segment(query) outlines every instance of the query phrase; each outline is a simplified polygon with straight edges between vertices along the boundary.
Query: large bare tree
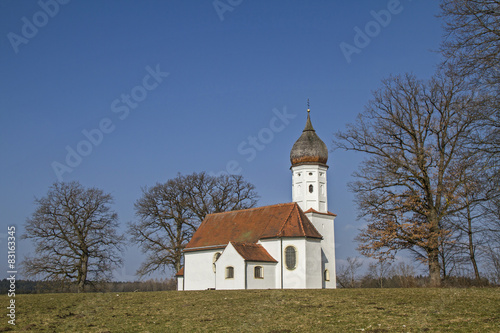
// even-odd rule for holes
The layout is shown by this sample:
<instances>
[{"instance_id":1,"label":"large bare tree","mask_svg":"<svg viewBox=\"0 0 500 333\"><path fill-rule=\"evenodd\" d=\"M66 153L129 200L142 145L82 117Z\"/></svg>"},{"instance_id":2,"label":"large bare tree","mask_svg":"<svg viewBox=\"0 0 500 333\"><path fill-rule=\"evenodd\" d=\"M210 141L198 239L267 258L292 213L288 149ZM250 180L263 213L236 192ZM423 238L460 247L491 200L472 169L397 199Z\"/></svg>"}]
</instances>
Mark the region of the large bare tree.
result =
<instances>
[{"instance_id":1,"label":"large bare tree","mask_svg":"<svg viewBox=\"0 0 500 333\"><path fill-rule=\"evenodd\" d=\"M468 138L474 130L478 118L476 108L480 101L476 93L468 90L461 77L438 74L426 83L408 74L386 79L355 123L349 124L346 131L337 133L333 147L367 153L367 157L354 175L358 179L349 185L355 194L361 217L365 218L368 223L358 236L359 248L364 255L380 258L393 257L398 250L410 250L420 259L428 264L431 285L440 286L440 242L452 231L445 228L444 218L462 209L457 199L463 188L463 174L472 161L472 152L467 148Z\"/></svg>"},{"instance_id":2,"label":"large bare tree","mask_svg":"<svg viewBox=\"0 0 500 333\"><path fill-rule=\"evenodd\" d=\"M163 183L159 183L152 187L143 189L143 196L134 204L138 221L129 224L129 231L132 237L132 241L138 244L147 257L137 272L141 276L147 275L157 270L164 271L169 267L177 271L182 267L182 251L194 232L207 214L253 207L257 204L257 194L253 185L244 180L242 176L234 175L211 176L204 172L187 175L180 175Z\"/></svg>"},{"instance_id":3,"label":"large bare tree","mask_svg":"<svg viewBox=\"0 0 500 333\"><path fill-rule=\"evenodd\" d=\"M84 292L86 284L99 280L110 278L113 269L120 266L122 262L120 254L124 237L117 233L118 221L117 214L110 208L113 201L111 196L96 188L85 189L78 181L68 183L56 183L51 187L46 196L36 200L37 209L27 221L25 228L24 239L32 239L36 245L35 256L26 258L23 262L24 273L30 277L42 277L47 280L54 280L69 281L78 285L78 292Z\"/></svg>"},{"instance_id":4,"label":"large bare tree","mask_svg":"<svg viewBox=\"0 0 500 333\"><path fill-rule=\"evenodd\" d=\"M467 80L477 89L485 90L492 97L477 110L483 116L480 125L470 138L474 147L488 158L488 183L483 182L470 191L466 191L461 200L468 201L460 217L454 219L464 232L469 255L474 269L475 276L479 281L479 271L477 267L475 255L477 249L480 254L485 248L487 253L495 253L490 251L491 247L498 249L499 228L495 226L499 219L487 208L494 206L500 194L497 180L500 176L500 0L441 0L441 15L444 22L445 35L441 47L441 52L445 56L444 67ZM478 173L473 170L471 183L477 183ZM472 234L472 229L485 231L478 233ZM481 235L478 240L474 245L474 239L477 234ZM490 261L485 266L493 267L495 263ZM490 257L494 260L495 256L486 255L482 258Z\"/></svg>"}]
</instances>

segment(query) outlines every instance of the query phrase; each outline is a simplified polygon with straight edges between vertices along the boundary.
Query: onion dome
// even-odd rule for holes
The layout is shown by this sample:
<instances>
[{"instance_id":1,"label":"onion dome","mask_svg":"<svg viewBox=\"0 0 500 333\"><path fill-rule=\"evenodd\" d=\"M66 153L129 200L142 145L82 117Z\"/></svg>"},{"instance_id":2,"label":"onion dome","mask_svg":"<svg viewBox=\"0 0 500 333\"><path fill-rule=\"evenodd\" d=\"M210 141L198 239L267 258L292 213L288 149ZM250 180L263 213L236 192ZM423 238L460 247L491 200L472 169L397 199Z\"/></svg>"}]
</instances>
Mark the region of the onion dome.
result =
<instances>
[{"instance_id":1,"label":"onion dome","mask_svg":"<svg viewBox=\"0 0 500 333\"><path fill-rule=\"evenodd\" d=\"M317 135L311 123L310 116L310 109L308 108L308 112L306 124L302 134L294 144L290 153L290 158L292 166L304 164L315 164L326 165L328 158L328 150L326 145Z\"/></svg>"}]
</instances>

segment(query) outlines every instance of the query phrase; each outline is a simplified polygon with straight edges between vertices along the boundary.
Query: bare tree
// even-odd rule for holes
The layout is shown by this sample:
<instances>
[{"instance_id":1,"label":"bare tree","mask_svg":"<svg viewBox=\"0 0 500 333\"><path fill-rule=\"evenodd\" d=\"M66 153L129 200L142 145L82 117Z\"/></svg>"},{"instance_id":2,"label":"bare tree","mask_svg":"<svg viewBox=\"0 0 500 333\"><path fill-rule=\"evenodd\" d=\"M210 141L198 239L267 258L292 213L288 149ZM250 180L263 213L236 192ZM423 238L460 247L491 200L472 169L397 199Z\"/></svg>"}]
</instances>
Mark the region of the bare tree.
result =
<instances>
[{"instance_id":1,"label":"bare tree","mask_svg":"<svg viewBox=\"0 0 500 333\"><path fill-rule=\"evenodd\" d=\"M479 248L485 258L486 264L486 270L491 283L498 285L500 285L500 196L497 196L491 200L490 200L483 205L483 208L486 215L483 225L485 231L484 234L484 243ZM492 180L493 185L499 190L500 184L500 179L497 178L496 180Z\"/></svg>"},{"instance_id":2,"label":"bare tree","mask_svg":"<svg viewBox=\"0 0 500 333\"><path fill-rule=\"evenodd\" d=\"M244 180L243 176L239 175L229 175L211 176L204 172L183 176L179 176L179 180L182 184L182 192L187 198L187 204L190 211L198 218L199 222L203 221L207 214L250 208L256 205L258 196L255 190L255 186Z\"/></svg>"},{"instance_id":3,"label":"bare tree","mask_svg":"<svg viewBox=\"0 0 500 333\"><path fill-rule=\"evenodd\" d=\"M393 258L396 252L404 249L412 251L415 256L428 264L431 285L440 286L440 240L450 231L444 229L443 218L461 209L456 198L460 193L464 173L471 154L467 147L468 137L475 128L477 117L475 111L477 105L482 101L476 92L468 90L461 77L438 73L431 81L423 82L410 75L392 77L383 81L383 87L374 93L374 97L355 124L350 124L345 132L338 132L333 147L367 153L368 157L354 175L358 180L349 185L355 194L361 217L368 220L368 225L357 237L360 251L365 255L377 258Z\"/></svg>"},{"instance_id":4,"label":"bare tree","mask_svg":"<svg viewBox=\"0 0 500 333\"><path fill-rule=\"evenodd\" d=\"M358 280L358 271L362 266L361 260L357 257L347 257L347 264L341 264L337 267L336 272L337 281L341 287L346 288L355 288L357 284Z\"/></svg>"},{"instance_id":5,"label":"bare tree","mask_svg":"<svg viewBox=\"0 0 500 333\"><path fill-rule=\"evenodd\" d=\"M193 214L188 208L188 199L182 191L183 183L177 178L168 181L163 184L157 184L153 187L143 189L143 196L135 204L136 214L139 218L139 222L129 223L129 231L133 242L140 244L143 253L148 255L137 272L141 277L158 270L164 271L167 267L171 267L178 271L182 265L182 250L197 227L197 221L193 218Z\"/></svg>"},{"instance_id":6,"label":"bare tree","mask_svg":"<svg viewBox=\"0 0 500 333\"><path fill-rule=\"evenodd\" d=\"M377 263L371 263L370 262L368 271L370 275L374 278L378 280L380 288L383 288L383 281L390 277L389 276L392 271L391 268L391 262L388 262L390 261L384 259L380 259Z\"/></svg>"},{"instance_id":7,"label":"bare tree","mask_svg":"<svg viewBox=\"0 0 500 333\"><path fill-rule=\"evenodd\" d=\"M152 187L143 189L143 196L135 204L136 214L140 220L129 224L129 231L132 241L140 245L143 252L149 255L136 273L142 276L147 275L157 270L165 271L169 267L177 271L183 266L182 259L182 251L196 230L207 214L253 207L256 205L258 196L253 185L244 180L242 176L234 176L222 175L217 177L208 175L203 172L184 176L179 174L176 178L169 180L165 183L159 183Z\"/></svg>"},{"instance_id":8,"label":"bare tree","mask_svg":"<svg viewBox=\"0 0 500 333\"><path fill-rule=\"evenodd\" d=\"M397 277L398 278L400 287L407 288L414 287L415 285L415 271L413 266L404 262L399 262L393 269L393 276Z\"/></svg>"},{"instance_id":9,"label":"bare tree","mask_svg":"<svg viewBox=\"0 0 500 333\"><path fill-rule=\"evenodd\" d=\"M441 51L456 70L464 75L476 77L477 81L499 86L500 80L500 1L496 0L441 0L441 16L444 20L445 35L442 44Z\"/></svg>"},{"instance_id":10,"label":"bare tree","mask_svg":"<svg viewBox=\"0 0 500 333\"><path fill-rule=\"evenodd\" d=\"M118 220L117 214L109 206L114 202L111 196L96 188L85 188L77 182L55 183L45 197L35 200L38 207L26 224L23 239L34 239L36 257L27 257L23 263L25 274L30 277L42 276L45 280L54 280L69 281L78 285L78 292L84 292L86 283L110 278L113 269L120 266L122 262L120 255L124 239L122 235L117 234Z\"/></svg>"},{"instance_id":11,"label":"bare tree","mask_svg":"<svg viewBox=\"0 0 500 333\"><path fill-rule=\"evenodd\" d=\"M483 105L480 111L483 115L482 130L473 137L481 150L490 152L491 156L498 167L500 152L500 24L500 0L441 0L441 16L444 20L445 35L440 49L445 58L444 67L458 75L460 75L470 81L476 88L487 90L492 96L487 105Z\"/></svg>"}]
</instances>

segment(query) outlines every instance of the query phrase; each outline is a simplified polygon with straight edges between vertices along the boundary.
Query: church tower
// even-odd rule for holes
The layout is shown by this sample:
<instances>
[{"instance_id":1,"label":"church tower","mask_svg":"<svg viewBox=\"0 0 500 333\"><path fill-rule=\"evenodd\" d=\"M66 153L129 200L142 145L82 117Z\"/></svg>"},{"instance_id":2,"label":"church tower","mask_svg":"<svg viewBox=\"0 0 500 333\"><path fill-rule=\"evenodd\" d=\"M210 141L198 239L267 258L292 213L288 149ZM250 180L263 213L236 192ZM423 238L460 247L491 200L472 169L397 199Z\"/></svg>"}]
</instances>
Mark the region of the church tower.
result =
<instances>
[{"instance_id":1,"label":"church tower","mask_svg":"<svg viewBox=\"0 0 500 333\"><path fill-rule=\"evenodd\" d=\"M328 150L326 145L317 135L311 123L310 116L310 110L308 105L306 124L302 134L293 146L290 154L292 177L292 201L297 202L303 211L311 209L323 213L328 213L327 190L327 170Z\"/></svg>"},{"instance_id":2,"label":"church tower","mask_svg":"<svg viewBox=\"0 0 500 333\"><path fill-rule=\"evenodd\" d=\"M307 118L305 127L300 137L294 144L290 153L291 168L292 174L292 201L297 203L318 231L322 234L320 259L314 262L322 273L322 288L336 288L335 251L334 222L336 215L328 211L327 188L327 171L328 149L324 142L319 138L314 129L311 122L310 115L309 103L308 101ZM316 269L309 267L310 272Z\"/></svg>"}]
</instances>

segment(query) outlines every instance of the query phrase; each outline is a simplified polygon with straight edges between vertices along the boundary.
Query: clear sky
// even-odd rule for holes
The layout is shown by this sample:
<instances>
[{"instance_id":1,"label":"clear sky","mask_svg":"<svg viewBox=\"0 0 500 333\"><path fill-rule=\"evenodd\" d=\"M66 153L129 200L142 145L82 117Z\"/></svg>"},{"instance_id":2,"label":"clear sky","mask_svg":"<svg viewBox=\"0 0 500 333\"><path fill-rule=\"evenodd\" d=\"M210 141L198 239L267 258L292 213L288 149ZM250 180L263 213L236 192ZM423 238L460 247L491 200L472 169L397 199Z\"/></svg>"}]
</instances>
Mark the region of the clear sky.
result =
<instances>
[{"instance_id":1,"label":"clear sky","mask_svg":"<svg viewBox=\"0 0 500 333\"><path fill-rule=\"evenodd\" d=\"M436 52L442 35L438 1L426 0L286 1L244 0L152 1L0 0L0 227L0 273L0 279L6 276L7 226L16 225L20 237L26 219L35 209L34 198L44 196L53 182L77 180L87 187L96 186L113 195L122 228L135 219L133 204L142 195L141 188L175 177L177 173L237 171L257 187L260 206L291 201L290 150L305 125L307 102L309 97L313 127L330 149L334 132L341 130L361 112L382 79L392 74L411 72L422 78L431 77L440 59ZM335 150L330 153L328 179L329 210L336 213L336 255L338 262L357 255L354 239L363 222L356 219L356 207L347 185L364 156ZM114 275L117 280L133 280L142 258L137 247L129 246L125 256L125 267ZM18 261L33 250L31 242L17 240Z\"/></svg>"}]
</instances>

